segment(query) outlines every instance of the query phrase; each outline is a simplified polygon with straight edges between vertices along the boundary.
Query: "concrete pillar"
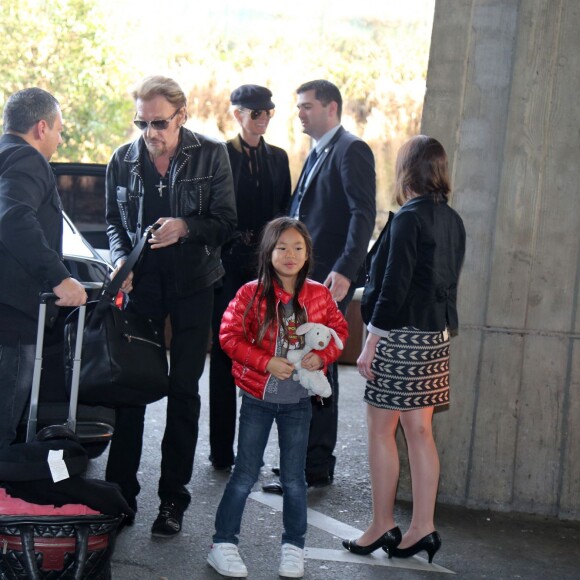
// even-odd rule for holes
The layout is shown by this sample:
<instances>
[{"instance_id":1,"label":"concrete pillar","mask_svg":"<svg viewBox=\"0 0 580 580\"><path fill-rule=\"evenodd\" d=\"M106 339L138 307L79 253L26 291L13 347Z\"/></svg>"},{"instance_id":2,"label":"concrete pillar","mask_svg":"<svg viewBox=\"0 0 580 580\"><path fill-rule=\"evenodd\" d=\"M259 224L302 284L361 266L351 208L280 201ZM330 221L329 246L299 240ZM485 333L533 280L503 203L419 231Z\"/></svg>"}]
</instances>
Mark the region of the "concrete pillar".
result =
<instances>
[{"instance_id":1,"label":"concrete pillar","mask_svg":"<svg viewBox=\"0 0 580 580\"><path fill-rule=\"evenodd\" d=\"M440 501L477 507L555 515L565 519L580 519L580 129L580 3L570 0L437 0L421 131L442 141L452 164L454 195L452 204L465 220L468 239L466 259L459 292L460 334L452 342L451 406L435 416L436 436L441 457Z\"/></svg>"}]
</instances>

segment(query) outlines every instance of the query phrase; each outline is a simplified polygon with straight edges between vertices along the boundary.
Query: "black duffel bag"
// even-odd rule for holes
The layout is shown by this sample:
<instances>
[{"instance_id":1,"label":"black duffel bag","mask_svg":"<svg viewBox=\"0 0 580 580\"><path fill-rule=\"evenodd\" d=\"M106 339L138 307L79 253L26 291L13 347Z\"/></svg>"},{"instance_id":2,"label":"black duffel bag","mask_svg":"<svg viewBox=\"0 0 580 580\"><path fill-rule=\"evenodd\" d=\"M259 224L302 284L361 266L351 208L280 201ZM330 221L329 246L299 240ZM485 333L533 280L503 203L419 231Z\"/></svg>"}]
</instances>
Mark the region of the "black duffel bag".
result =
<instances>
[{"instance_id":1,"label":"black duffel bag","mask_svg":"<svg viewBox=\"0 0 580 580\"><path fill-rule=\"evenodd\" d=\"M79 403L112 407L135 405L140 406L154 402L167 395L169 386L168 363L162 328L152 320L135 313L120 309L115 304L115 298L123 282L133 268L144 248L150 232L150 227L143 236L115 277L102 292L99 300L88 304L82 342L82 361L75 359L78 309L68 316L65 326L65 363L67 374L67 384L71 384L73 366L80 363Z\"/></svg>"}]
</instances>

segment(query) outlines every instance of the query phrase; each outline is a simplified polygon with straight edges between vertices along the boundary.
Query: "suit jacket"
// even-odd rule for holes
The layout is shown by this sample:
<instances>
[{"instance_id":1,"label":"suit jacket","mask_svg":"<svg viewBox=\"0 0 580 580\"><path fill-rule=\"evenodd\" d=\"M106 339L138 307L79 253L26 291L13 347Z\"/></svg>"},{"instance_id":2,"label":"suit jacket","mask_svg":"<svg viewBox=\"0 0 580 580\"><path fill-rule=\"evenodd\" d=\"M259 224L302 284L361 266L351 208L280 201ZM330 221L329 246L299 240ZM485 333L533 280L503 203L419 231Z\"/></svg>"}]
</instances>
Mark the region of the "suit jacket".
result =
<instances>
[{"instance_id":1,"label":"suit jacket","mask_svg":"<svg viewBox=\"0 0 580 580\"><path fill-rule=\"evenodd\" d=\"M330 143L319 156L317 165L313 169L308 186L304 191L299 211L299 218L307 227L312 237L314 252L314 267L311 277L322 283L331 271L335 271L354 281L358 280L375 224L376 210L376 181L374 159L371 149L364 141L340 127ZM293 195L299 194L297 188ZM298 184L303 180L301 175Z\"/></svg>"},{"instance_id":2,"label":"suit jacket","mask_svg":"<svg viewBox=\"0 0 580 580\"><path fill-rule=\"evenodd\" d=\"M456 306L457 284L465 253L465 229L460 216L445 202L435 203L430 197L420 196L407 201L387 225L388 230L379 245L376 263L387 262L384 266L372 270L371 275L375 278L369 285L381 285L381 291L372 310L371 325L376 334L407 326L413 326L425 331L457 330L458 318Z\"/></svg>"}]
</instances>

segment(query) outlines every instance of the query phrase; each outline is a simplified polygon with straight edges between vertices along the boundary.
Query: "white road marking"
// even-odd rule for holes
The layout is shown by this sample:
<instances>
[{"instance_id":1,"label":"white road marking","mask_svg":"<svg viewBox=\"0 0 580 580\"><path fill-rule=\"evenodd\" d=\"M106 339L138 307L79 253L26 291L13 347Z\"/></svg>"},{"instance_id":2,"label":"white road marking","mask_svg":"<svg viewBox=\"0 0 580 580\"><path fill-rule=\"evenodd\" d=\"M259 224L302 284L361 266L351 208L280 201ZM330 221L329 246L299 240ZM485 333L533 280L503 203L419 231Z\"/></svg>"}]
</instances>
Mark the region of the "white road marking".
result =
<instances>
[{"instance_id":1,"label":"white road marking","mask_svg":"<svg viewBox=\"0 0 580 580\"><path fill-rule=\"evenodd\" d=\"M338 550L314 548L305 547L305 558L313 560L321 560L362 564L377 566L390 567L404 569L411 569L432 572L439 572L456 574L450 570L433 563L429 565L428 561L418 556L414 556L406 559L397 559L399 558L388 559L387 555L381 550L375 552L366 556L354 554L345 550Z\"/></svg>"},{"instance_id":2,"label":"white road marking","mask_svg":"<svg viewBox=\"0 0 580 580\"><path fill-rule=\"evenodd\" d=\"M305 547L305 555L306 559L354 563L408 569L455 574L454 572L436 564L430 564L423 558L416 556L406 559L388 559L387 555L381 550L366 556L357 555L343 549L337 550ZM307 514L308 524L340 538L348 538L360 536L363 531L309 508ZM278 495L260 492L252 492L249 497L254 500L282 512L282 496Z\"/></svg>"}]
</instances>

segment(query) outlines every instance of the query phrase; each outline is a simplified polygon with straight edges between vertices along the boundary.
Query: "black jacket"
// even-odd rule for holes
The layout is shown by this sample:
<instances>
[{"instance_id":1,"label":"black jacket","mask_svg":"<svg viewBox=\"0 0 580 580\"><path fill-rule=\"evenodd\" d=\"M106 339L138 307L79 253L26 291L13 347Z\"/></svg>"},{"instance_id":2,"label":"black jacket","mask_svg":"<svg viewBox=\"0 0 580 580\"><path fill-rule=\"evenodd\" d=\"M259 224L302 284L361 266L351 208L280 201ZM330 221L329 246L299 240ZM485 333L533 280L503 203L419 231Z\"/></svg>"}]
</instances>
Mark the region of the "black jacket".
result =
<instances>
[{"instance_id":1,"label":"black jacket","mask_svg":"<svg viewBox=\"0 0 580 580\"><path fill-rule=\"evenodd\" d=\"M457 330L458 318L456 304L458 280L465 253L465 229L460 216L444 202L436 203L428 197L420 196L406 202L385 227L390 229L381 239L374 262L377 266L371 269L367 299L372 287L381 287L375 303L369 303L372 313L370 324L377 329L385 331L410 326L428 331Z\"/></svg>"},{"instance_id":2,"label":"black jacket","mask_svg":"<svg viewBox=\"0 0 580 580\"><path fill-rule=\"evenodd\" d=\"M220 246L232 236L236 223L236 212L232 176L225 144L182 128L181 142L169 176L169 189L171 217L184 218L191 234L179 244L173 246L173 258L176 263L176 291L179 296L185 296L212 285L223 276L224 270L220 260ZM140 136L136 141L122 146L116 150L107 168L106 186L108 235L113 263L127 256L147 225L142 223L144 192L141 158L145 145Z\"/></svg>"},{"instance_id":3,"label":"black jacket","mask_svg":"<svg viewBox=\"0 0 580 580\"><path fill-rule=\"evenodd\" d=\"M265 174L272 184L273 194L271 201L270 214L274 216L282 215L289 202L291 190L291 181L288 157L286 151L278 147L266 143L262 138L262 142L266 164ZM234 181L234 188L237 193L238 185L241 169L241 165L245 155L242 149L239 135L226 143ZM239 229L244 229L244 224L238 224Z\"/></svg>"},{"instance_id":4,"label":"black jacket","mask_svg":"<svg viewBox=\"0 0 580 580\"><path fill-rule=\"evenodd\" d=\"M363 322L367 325L371 320L374 309L380 295L382 288L383 279L386 268L390 243L390 227L394 216L393 212L389 211L387 222L381 231L377 239L368 253L365 260L365 276L364 289L361 300L361 314Z\"/></svg>"},{"instance_id":5,"label":"black jacket","mask_svg":"<svg viewBox=\"0 0 580 580\"><path fill-rule=\"evenodd\" d=\"M40 152L17 135L5 134L0 137L0 302L25 313L36 320L38 315L39 291L51 290L70 275L62 261L62 241L63 229L61 201L57 191L55 179L50 165Z\"/></svg>"}]
</instances>

